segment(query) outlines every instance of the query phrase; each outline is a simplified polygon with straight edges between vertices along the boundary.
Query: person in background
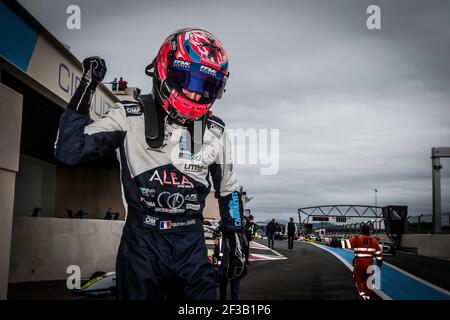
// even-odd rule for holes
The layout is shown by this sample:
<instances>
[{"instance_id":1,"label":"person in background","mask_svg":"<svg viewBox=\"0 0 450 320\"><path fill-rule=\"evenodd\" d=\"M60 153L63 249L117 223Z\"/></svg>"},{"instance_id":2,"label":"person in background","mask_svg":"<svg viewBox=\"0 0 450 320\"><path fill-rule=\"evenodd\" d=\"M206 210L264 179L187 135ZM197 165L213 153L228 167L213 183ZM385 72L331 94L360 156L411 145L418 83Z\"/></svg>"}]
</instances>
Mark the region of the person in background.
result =
<instances>
[{"instance_id":1,"label":"person in background","mask_svg":"<svg viewBox=\"0 0 450 320\"><path fill-rule=\"evenodd\" d=\"M41 214L39 213L44 209L37 207L35 207L32 212L31 218L32 217L37 217Z\"/></svg>"},{"instance_id":2,"label":"person in background","mask_svg":"<svg viewBox=\"0 0 450 320\"><path fill-rule=\"evenodd\" d=\"M121 91L125 91L127 87L127 83L124 79L123 81L123 77L120 77L120 79L118 83L118 90Z\"/></svg>"},{"instance_id":3,"label":"person in background","mask_svg":"<svg viewBox=\"0 0 450 320\"><path fill-rule=\"evenodd\" d=\"M250 242L254 239L255 235L256 227L254 222L253 221L253 216L251 215L247 218L245 218L244 233L245 236L248 244L244 249L245 259L246 264L250 264L249 260L249 256Z\"/></svg>"},{"instance_id":4,"label":"person in background","mask_svg":"<svg viewBox=\"0 0 450 320\"><path fill-rule=\"evenodd\" d=\"M266 229L266 233L268 240L268 244L269 248L273 249L274 243L274 237L276 230L277 226L276 225L275 219L273 219L267 224Z\"/></svg>"},{"instance_id":5,"label":"person in background","mask_svg":"<svg viewBox=\"0 0 450 320\"><path fill-rule=\"evenodd\" d=\"M113 211L112 213L111 207L108 207L108 209L105 215L104 220L112 220L113 216Z\"/></svg>"},{"instance_id":6,"label":"person in background","mask_svg":"<svg viewBox=\"0 0 450 320\"><path fill-rule=\"evenodd\" d=\"M112 91L117 91L118 89L118 83L117 78L113 78L115 79L111 82L112 86Z\"/></svg>"},{"instance_id":7,"label":"person in background","mask_svg":"<svg viewBox=\"0 0 450 320\"><path fill-rule=\"evenodd\" d=\"M381 270L383 259L382 254L382 250L378 242L375 238L370 236L370 226L367 224L362 224L360 234L349 239L342 240L342 248L347 249L352 249L355 254L353 261L354 270L353 271L353 276L356 287L362 300L371 300L372 290L368 285L367 282L371 274L367 269L372 266L375 258L379 270Z\"/></svg>"},{"instance_id":8,"label":"person in background","mask_svg":"<svg viewBox=\"0 0 450 320\"><path fill-rule=\"evenodd\" d=\"M296 225L293 218L291 216L287 227L288 239L288 249L293 249L293 244L295 236L296 230Z\"/></svg>"}]
</instances>

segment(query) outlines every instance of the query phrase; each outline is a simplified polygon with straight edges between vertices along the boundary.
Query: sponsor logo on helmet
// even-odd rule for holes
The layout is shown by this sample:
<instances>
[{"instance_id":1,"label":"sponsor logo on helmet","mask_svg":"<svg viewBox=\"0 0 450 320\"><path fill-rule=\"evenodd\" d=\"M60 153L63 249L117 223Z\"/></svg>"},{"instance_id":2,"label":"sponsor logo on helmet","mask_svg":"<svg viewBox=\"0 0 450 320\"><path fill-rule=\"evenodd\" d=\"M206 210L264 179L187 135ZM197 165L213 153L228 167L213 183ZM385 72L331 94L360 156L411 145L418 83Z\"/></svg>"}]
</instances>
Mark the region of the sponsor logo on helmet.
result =
<instances>
[{"instance_id":1,"label":"sponsor logo on helmet","mask_svg":"<svg viewBox=\"0 0 450 320\"><path fill-rule=\"evenodd\" d=\"M201 65L203 66L200 67L200 71L211 76L216 76L217 74L217 70L214 69L206 66Z\"/></svg>"},{"instance_id":2,"label":"sponsor logo on helmet","mask_svg":"<svg viewBox=\"0 0 450 320\"><path fill-rule=\"evenodd\" d=\"M177 50L177 42L178 41L175 40L171 41L172 50Z\"/></svg>"},{"instance_id":3,"label":"sponsor logo on helmet","mask_svg":"<svg viewBox=\"0 0 450 320\"><path fill-rule=\"evenodd\" d=\"M181 68L189 69L191 65L191 63L187 61L179 60L174 60L173 65L174 67Z\"/></svg>"}]
</instances>

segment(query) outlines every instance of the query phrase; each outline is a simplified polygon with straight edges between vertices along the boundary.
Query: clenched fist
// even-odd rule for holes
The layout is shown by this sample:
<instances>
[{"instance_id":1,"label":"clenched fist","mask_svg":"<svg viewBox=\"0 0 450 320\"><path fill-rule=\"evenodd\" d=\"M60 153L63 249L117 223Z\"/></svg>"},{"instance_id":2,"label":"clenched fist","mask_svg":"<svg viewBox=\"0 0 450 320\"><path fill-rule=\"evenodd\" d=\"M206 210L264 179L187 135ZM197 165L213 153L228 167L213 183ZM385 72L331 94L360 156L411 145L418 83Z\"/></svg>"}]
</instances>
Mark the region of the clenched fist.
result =
<instances>
[{"instance_id":1,"label":"clenched fist","mask_svg":"<svg viewBox=\"0 0 450 320\"><path fill-rule=\"evenodd\" d=\"M73 96L68 104L68 108L80 113L88 114L91 107L91 102L98 84L103 81L107 70L106 65L104 60L97 56L92 56L94 57L89 57L83 60L83 73L82 78Z\"/></svg>"},{"instance_id":2,"label":"clenched fist","mask_svg":"<svg viewBox=\"0 0 450 320\"><path fill-rule=\"evenodd\" d=\"M94 57L89 57L83 60L83 79L85 79L88 81L94 81L98 83L102 82L106 74L107 69L105 61L101 58L97 56L92 56Z\"/></svg>"}]
</instances>

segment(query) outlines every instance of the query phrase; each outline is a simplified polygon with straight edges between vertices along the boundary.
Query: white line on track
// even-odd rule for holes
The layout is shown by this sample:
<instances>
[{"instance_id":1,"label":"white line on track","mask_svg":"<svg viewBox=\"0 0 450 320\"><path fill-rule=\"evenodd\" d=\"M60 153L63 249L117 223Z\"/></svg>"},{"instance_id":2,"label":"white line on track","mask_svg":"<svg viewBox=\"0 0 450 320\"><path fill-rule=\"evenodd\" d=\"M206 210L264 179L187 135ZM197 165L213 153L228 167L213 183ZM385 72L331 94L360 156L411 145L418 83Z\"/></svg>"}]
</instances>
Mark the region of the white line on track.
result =
<instances>
[{"instance_id":1,"label":"white line on track","mask_svg":"<svg viewBox=\"0 0 450 320\"><path fill-rule=\"evenodd\" d=\"M404 274L409 277L413 278L415 280L444 294L450 296L450 292L429 282L423 279L419 278L418 277L391 264L386 262L385 262L382 264L388 265L392 268Z\"/></svg>"},{"instance_id":2,"label":"white line on track","mask_svg":"<svg viewBox=\"0 0 450 320\"><path fill-rule=\"evenodd\" d=\"M252 240L250 247L250 249L265 250L270 251L279 258L275 259L272 260L277 260L288 259L288 258L273 249L269 248L269 247L257 242L253 241ZM215 241L208 239L204 241L206 242L205 243L209 245L213 245ZM258 254L254 254L252 253L249 255L260 256L262 257L264 255Z\"/></svg>"},{"instance_id":3,"label":"white line on track","mask_svg":"<svg viewBox=\"0 0 450 320\"><path fill-rule=\"evenodd\" d=\"M275 255L279 257L282 257L286 259L288 258L278 252L273 249L272 249L267 246L257 242L253 241L252 241L250 248L264 250L268 250L272 252ZM252 247L252 243L256 246L254 247Z\"/></svg>"},{"instance_id":4,"label":"white line on track","mask_svg":"<svg viewBox=\"0 0 450 320\"><path fill-rule=\"evenodd\" d=\"M251 257L255 257L260 259L269 260L284 260L288 258L281 255L280 256L276 255L272 255L256 254L250 254Z\"/></svg>"}]
</instances>

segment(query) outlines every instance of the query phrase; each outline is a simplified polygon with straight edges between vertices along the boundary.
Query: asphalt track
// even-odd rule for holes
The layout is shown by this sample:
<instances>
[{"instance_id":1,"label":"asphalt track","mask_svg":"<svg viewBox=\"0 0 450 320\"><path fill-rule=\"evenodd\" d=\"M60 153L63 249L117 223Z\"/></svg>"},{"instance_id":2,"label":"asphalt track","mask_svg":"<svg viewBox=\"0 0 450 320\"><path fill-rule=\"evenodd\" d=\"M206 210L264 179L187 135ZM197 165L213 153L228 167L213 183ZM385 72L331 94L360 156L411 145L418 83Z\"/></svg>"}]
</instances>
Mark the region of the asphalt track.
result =
<instances>
[{"instance_id":1,"label":"asphalt track","mask_svg":"<svg viewBox=\"0 0 450 320\"><path fill-rule=\"evenodd\" d=\"M241 282L239 299L244 300L358 300L358 294L354 285L350 268L353 253L347 250L339 249L303 242L294 242L294 250L287 250L287 241L275 241L274 252L266 247L267 240L259 240L251 246L251 261L248 274ZM446 299L450 297L445 291L450 285L450 279L447 274L450 269L450 261L400 253L393 257L385 257L386 262L383 267L382 274L382 291L388 298L397 299ZM84 298L70 293L65 287L65 280L56 281L10 284L8 299L41 299L74 300ZM90 299L113 299L113 297L89 298ZM375 294L373 299L380 299ZM436 289L433 284L440 287Z\"/></svg>"},{"instance_id":2,"label":"asphalt track","mask_svg":"<svg viewBox=\"0 0 450 320\"><path fill-rule=\"evenodd\" d=\"M264 246L254 243L251 250L251 263L248 275L241 282L240 299L257 300L293 300L304 299L325 300L358 299L357 291L353 284L351 272L337 259L327 252L307 243L295 242L293 250L287 250L287 241L275 241L275 253ZM84 297L72 295L65 287L65 281L56 281L10 284L9 288L8 299L29 299L76 300ZM89 298L90 299L113 299L113 297ZM260 244L266 245L266 241L258 240Z\"/></svg>"},{"instance_id":3,"label":"asphalt track","mask_svg":"<svg viewBox=\"0 0 450 320\"><path fill-rule=\"evenodd\" d=\"M450 292L422 278L416 276L392 264L385 262L382 269L380 283L380 289L377 294L384 299L401 300L450 300ZM350 270L353 268L351 265L354 255L353 251L339 248L332 248L327 246L314 244L315 246L324 250L335 256L339 260ZM434 269L439 276L446 275L449 269L440 269L444 262L436 264L439 259L424 259L429 263L421 267L428 268ZM393 257L388 260L405 265L404 255L397 257ZM413 260L418 260L425 257L416 256Z\"/></svg>"},{"instance_id":4,"label":"asphalt track","mask_svg":"<svg viewBox=\"0 0 450 320\"><path fill-rule=\"evenodd\" d=\"M283 300L358 300L358 293L353 283L352 274L348 268L332 255L327 252L308 243L295 241L293 250L287 249L287 241L275 241L274 250L287 257L289 259L276 261L260 261L251 263L247 277L241 280L240 299ZM266 244L265 240L257 240L262 244Z\"/></svg>"},{"instance_id":5,"label":"asphalt track","mask_svg":"<svg viewBox=\"0 0 450 320\"><path fill-rule=\"evenodd\" d=\"M421 256L416 254L397 252L396 256L385 256L385 261L414 275L442 288L450 291L450 278L449 274L450 270L450 260Z\"/></svg>"}]
</instances>

